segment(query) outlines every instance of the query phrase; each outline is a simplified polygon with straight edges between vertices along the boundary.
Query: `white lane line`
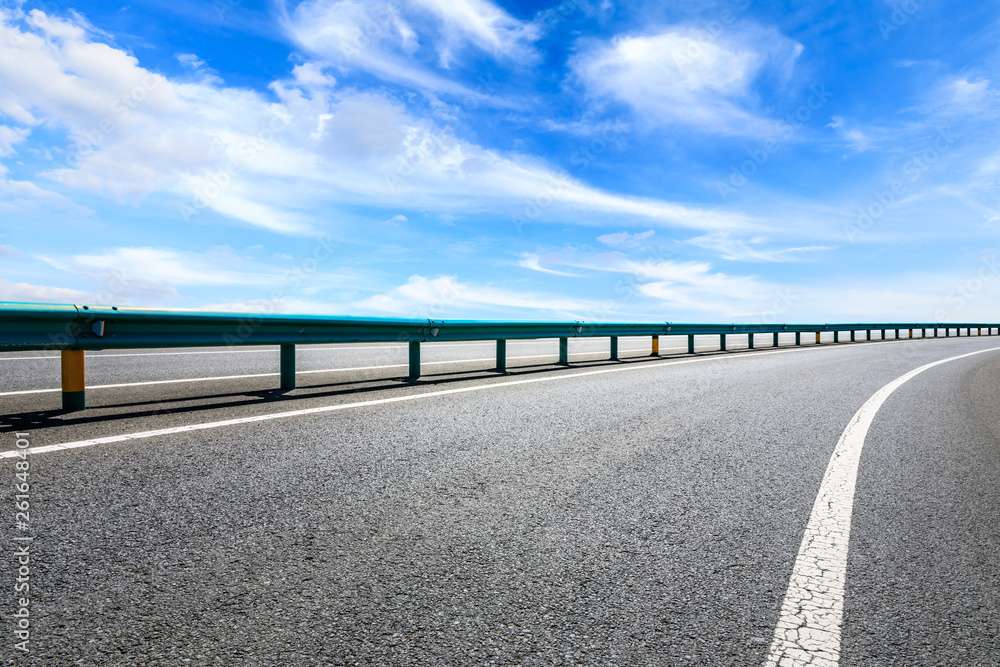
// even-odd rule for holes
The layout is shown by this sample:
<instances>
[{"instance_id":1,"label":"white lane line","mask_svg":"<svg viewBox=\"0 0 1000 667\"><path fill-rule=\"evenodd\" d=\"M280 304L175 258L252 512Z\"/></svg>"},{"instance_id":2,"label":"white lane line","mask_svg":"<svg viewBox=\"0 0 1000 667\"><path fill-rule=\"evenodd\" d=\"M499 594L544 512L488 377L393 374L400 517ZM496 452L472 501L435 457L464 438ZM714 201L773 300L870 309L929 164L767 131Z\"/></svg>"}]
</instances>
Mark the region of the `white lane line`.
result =
<instances>
[{"instance_id":1,"label":"white lane line","mask_svg":"<svg viewBox=\"0 0 1000 667\"><path fill-rule=\"evenodd\" d=\"M251 423L255 423L355 408L418 400L456 394L483 391L511 386L558 381L590 376L713 361L741 359L758 356L800 352L801 348L757 352L730 356L724 355L646 364L626 365L568 374L507 381L372 400L353 403L331 405L242 418L175 427L30 448L23 450L0 451L0 459L18 457L24 452L39 454L154 437Z\"/></svg>"},{"instance_id":2,"label":"white lane line","mask_svg":"<svg viewBox=\"0 0 1000 667\"><path fill-rule=\"evenodd\" d=\"M92 352L88 354L88 359L110 357L177 356L215 354L277 354L279 349L226 349L224 350L204 350L176 352L130 353L100 353ZM381 350L406 350L406 346L388 344L384 345L358 346L343 344L334 346L320 347L309 345L297 345L297 351ZM493 346L493 341L461 343L438 343L429 341L424 344L435 347L472 347ZM59 355L41 356L7 357L0 355L0 361L27 361L60 359ZM510 341L511 347L523 345L549 339L521 339L516 341ZM594 339L573 339L587 345L592 341L602 341L602 337ZM672 349L685 349L686 346L679 346L661 347L661 351ZM640 351L647 348L632 350L620 350L620 352L633 351Z\"/></svg>"},{"instance_id":3,"label":"white lane line","mask_svg":"<svg viewBox=\"0 0 1000 667\"><path fill-rule=\"evenodd\" d=\"M260 373L258 374L249 374L200 378L189 378L96 385L86 386L88 391L92 390L141 386L219 381L266 377L276 377L280 373ZM308 370L298 370L295 374L337 373L342 372L399 368L407 368L408 364L400 364L330 369ZM421 366L467 363L479 363L495 361L494 357L477 359L422 362ZM61 392L60 388L41 389L0 392L0 396L10 396ZM543 358L551 358L557 355L549 354L543 355L525 355L508 357L508 361ZM600 352L571 353L569 357L591 356ZM636 351L645 351L644 350L626 350L621 352Z\"/></svg>"},{"instance_id":4,"label":"white lane line","mask_svg":"<svg viewBox=\"0 0 1000 667\"><path fill-rule=\"evenodd\" d=\"M808 522L793 569L765 667L835 667L839 665L841 649L841 631L848 552L857 472L864 443L869 429L878 411L893 392L912 378L935 366L979 354L1000 350L996 347L939 360L910 371L884 386L866 401L853 417L842 434L831 457Z\"/></svg>"},{"instance_id":5,"label":"white lane line","mask_svg":"<svg viewBox=\"0 0 1000 667\"><path fill-rule=\"evenodd\" d=\"M488 390L510 386L562 380L611 373L634 371L668 366L717 361L744 359L759 356L803 352L816 349L846 349L833 346L825 347L812 346L781 349L732 355L722 355L639 365L627 365L575 373L544 377L505 381L487 384L345 404L341 404L283 412L244 418L184 426L38 447L25 450L0 451L0 459L20 456L21 452L44 453L63 450L192 431L216 428L239 424L260 422L341 410L352 408L415 400L454 394ZM991 348L960 356L967 356L1000 348ZM860 345L875 345L880 343L871 342Z\"/></svg>"}]
</instances>

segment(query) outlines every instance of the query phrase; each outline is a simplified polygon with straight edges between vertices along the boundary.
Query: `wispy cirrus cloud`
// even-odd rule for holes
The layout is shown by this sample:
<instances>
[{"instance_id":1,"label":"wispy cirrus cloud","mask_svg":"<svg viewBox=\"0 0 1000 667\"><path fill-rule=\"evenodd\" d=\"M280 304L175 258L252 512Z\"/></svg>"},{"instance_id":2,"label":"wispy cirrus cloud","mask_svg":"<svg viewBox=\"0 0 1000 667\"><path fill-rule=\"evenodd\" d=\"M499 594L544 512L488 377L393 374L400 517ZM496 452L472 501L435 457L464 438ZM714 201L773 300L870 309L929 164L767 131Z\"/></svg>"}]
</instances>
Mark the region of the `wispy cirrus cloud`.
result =
<instances>
[{"instance_id":1,"label":"wispy cirrus cloud","mask_svg":"<svg viewBox=\"0 0 1000 667\"><path fill-rule=\"evenodd\" d=\"M389 82L413 86L441 93L469 95L472 91L447 73L465 49L487 54L500 61L522 63L534 60L537 56L532 43L539 37L536 25L517 20L496 4L487 0L418 0L405 4L377 0L362 2L355 0L306 0L290 10L283 5L283 24L293 40L314 57L336 67L365 71ZM434 52L437 64L429 62L428 52Z\"/></svg>"},{"instance_id":2,"label":"wispy cirrus cloud","mask_svg":"<svg viewBox=\"0 0 1000 667\"><path fill-rule=\"evenodd\" d=\"M72 189L96 192L117 202L135 204L154 192L178 197L178 216L186 220L206 210L281 234L313 234L323 225L314 212L333 206L418 207L444 213L487 210L499 215L511 214L526 201L543 196L550 200L553 219L586 218L596 213L654 220L660 225L704 229L747 229L762 224L738 212L608 192L592 187L534 156L485 148L458 137L448 128L411 113L401 101L383 92L341 91L319 63L297 65L289 79L271 83L272 97L246 89L227 87L217 78L177 81L148 71L132 56L98 41L80 25L33 12L20 25L6 14L0 37L0 74L7 84L1 93L8 108L23 116L29 127L41 122L65 128L73 144L63 148L63 159L43 174ZM16 67L10 63L26 60L29 64Z\"/></svg>"},{"instance_id":3,"label":"wispy cirrus cloud","mask_svg":"<svg viewBox=\"0 0 1000 667\"><path fill-rule=\"evenodd\" d=\"M513 313L535 312L550 316L576 318L601 311L606 305L598 301L568 297L562 295L515 290L499 286L463 282L456 277L447 275L430 278L414 274L407 282L381 294L374 295L355 304L359 308L366 311L418 317L453 317L485 310Z\"/></svg>"},{"instance_id":4,"label":"wispy cirrus cloud","mask_svg":"<svg viewBox=\"0 0 1000 667\"><path fill-rule=\"evenodd\" d=\"M609 42L584 43L579 54L570 63L575 76L592 96L610 99L628 105L650 125L674 125L691 126L707 133L728 136L776 135L780 124L756 109L752 85L768 71L785 78L804 47L772 30L751 26L735 26L718 35L701 28L678 25L645 34L620 35Z\"/></svg>"}]
</instances>

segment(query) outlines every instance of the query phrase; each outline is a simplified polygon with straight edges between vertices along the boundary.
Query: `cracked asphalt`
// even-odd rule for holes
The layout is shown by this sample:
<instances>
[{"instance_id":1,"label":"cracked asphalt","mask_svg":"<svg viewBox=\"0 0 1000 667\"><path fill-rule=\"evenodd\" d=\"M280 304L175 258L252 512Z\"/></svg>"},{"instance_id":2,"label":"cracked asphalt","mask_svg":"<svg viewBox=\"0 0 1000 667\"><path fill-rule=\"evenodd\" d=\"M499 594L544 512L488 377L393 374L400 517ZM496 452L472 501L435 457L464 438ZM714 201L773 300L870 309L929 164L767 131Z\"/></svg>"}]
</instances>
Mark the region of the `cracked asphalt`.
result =
<instances>
[{"instance_id":1,"label":"cracked asphalt","mask_svg":"<svg viewBox=\"0 0 1000 667\"><path fill-rule=\"evenodd\" d=\"M1000 345L997 336L740 350L718 354L707 337L693 358L661 338L662 359L649 358L647 339L621 340L622 363L607 362L607 341L571 341L572 367L557 367L555 341L509 343L507 376L489 371L493 345L425 345L425 375L418 384L401 381L406 350L393 344L299 352L299 370L367 369L299 375L299 389L280 393L276 376L91 390L84 413L61 414L58 392L0 396L0 450L14 449L14 431L29 432L32 446L489 384L488 389L152 437L31 456L31 636L29 653L14 651L14 541L14 459L0 463L8 545L0 578L5 597L5 662L32 665L761 665L765 661L799 545L832 451L853 413L886 383L927 362ZM933 368L900 387L876 416L861 456L848 560L841 665L1000 665L1000 435L1000 350ZM244 349L238 353L137 356L88 355L88 383L99 384L277 372L275 350ZM58 387L58 360L50 354L0 354L0 393ZM621 372L565 377L613 367Z\"/></svg>"}]
</instances>

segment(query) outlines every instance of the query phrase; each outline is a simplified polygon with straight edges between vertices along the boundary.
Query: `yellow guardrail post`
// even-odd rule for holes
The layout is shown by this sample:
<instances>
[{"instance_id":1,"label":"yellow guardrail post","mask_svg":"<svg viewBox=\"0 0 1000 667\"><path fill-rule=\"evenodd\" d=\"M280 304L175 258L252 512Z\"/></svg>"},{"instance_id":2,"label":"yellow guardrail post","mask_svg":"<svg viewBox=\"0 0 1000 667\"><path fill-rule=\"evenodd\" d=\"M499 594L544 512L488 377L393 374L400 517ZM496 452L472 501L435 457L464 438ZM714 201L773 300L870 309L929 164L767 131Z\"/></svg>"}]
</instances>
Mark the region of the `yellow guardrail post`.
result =
<instances>
[{"instance_id":1,"label":"yellow guardrail post","mask_svg":"<svg viewBox=\"0 0 1000 667\"><path fill-rule=\"evenodd\" d=\"M912 339L913 337L913 329L909 329L909 338Z\"/></svg>"},{"instance_id":2,"label":"yellow guardrail post","mask_svg":"<svg viewBox=\"0 0 1000 667\"><path fill-rule=\"evenodd\" d=\"M816 344L820 344L821 342L821 335L819 331L815 332L815 340Z\"/></svg>"},{"instance_id":3,"label":"yellow guardrail post","mask_svg":"<svg viewBox=\"0 0 1000 667\"><path fill-rule=\"evenodd\" d=\"M652 350L651 352L651 356L659 356L659 339L658 335L653 335L651 338L651 346Z\"/></svg>"},{"instance_id":4,"label":"yellow guardrail post","mask_svg":"<svg viewBox=\"0 0 1000 667\"><path fill-rule=\"evenodd\" d=\"M61 350L62 401L62 407L64 411L80 411L86 408L85 364L85 354L83 350Z\"/></svg>"}]
</instances>

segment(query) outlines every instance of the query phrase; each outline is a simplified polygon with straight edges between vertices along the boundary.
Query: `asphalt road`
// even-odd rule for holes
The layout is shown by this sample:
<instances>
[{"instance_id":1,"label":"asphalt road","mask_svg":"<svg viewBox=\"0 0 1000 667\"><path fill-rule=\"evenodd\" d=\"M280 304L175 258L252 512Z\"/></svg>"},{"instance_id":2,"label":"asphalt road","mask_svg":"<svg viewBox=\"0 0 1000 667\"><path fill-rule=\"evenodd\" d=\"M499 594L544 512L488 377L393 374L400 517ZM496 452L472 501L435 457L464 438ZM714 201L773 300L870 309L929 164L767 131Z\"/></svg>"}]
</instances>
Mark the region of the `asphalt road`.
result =
<instances>
[{"instance_id":1,"label":"asphalt road","mask_svg":"<svg viewBox=\"0 0 1000 667\"><path fill-rule=\"evenodd\" d=\"M15 460L3 458L4 560L5 661L15 665L763 665L806 526L833 450L855 412L881 387L923 364L1000 345L996 336L767 348L715 353L716 339L699 340L699 354L681 354L682 339L661 339L662 358L649 358L648 339L621 340L622 363L607 362L607 340L571 341L571 368L558 367L556 341L508 343L509 374L492 373L493 344L425 344L422 381L405 383L406 348L394 344L299 350L301 371L298 390L278 392L276 349L87 354L90 386L243 375L254 377L111 387L89 391L87 412L61 414L58 392L10 393L58 388L58 360L50 353L0 355L0 451L15 450L14 432L28 432L32 448L174 427L171 433L29 455L31 519L27 531L15 529ZM841 665L1000 665L1000 433L1000 350L941 364L911 379L890 396L871 425L859 466L844 597ZM28 654L14 650L15 537L31 536L31 636Z\"/></svg>"}]
</instances>

